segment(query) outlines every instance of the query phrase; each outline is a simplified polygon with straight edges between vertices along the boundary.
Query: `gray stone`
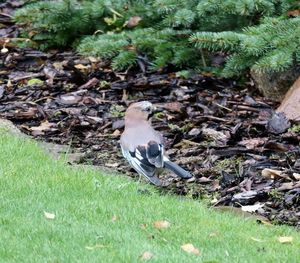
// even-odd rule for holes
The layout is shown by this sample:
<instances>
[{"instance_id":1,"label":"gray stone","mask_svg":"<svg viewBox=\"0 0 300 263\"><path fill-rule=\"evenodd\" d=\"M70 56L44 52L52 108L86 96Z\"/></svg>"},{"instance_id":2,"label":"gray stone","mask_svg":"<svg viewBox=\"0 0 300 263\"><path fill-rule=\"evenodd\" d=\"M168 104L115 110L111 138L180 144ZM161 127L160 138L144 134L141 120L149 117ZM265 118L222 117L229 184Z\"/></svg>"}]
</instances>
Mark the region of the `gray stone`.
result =
<instances>
[{"instance_id":1,"label":"gray stone","mask_svg":"<svg viewBox=\"0 0 300 263\"><path fill-rule=\"evenodd\" d=\"M300 65L289 68L288 70L282 72L268 73L262 73L251 70L250 72L256 86L261 92L265 97L275 100L280 101L284 98L285 94L300 75Z\"/></svg>"}]
</instances>

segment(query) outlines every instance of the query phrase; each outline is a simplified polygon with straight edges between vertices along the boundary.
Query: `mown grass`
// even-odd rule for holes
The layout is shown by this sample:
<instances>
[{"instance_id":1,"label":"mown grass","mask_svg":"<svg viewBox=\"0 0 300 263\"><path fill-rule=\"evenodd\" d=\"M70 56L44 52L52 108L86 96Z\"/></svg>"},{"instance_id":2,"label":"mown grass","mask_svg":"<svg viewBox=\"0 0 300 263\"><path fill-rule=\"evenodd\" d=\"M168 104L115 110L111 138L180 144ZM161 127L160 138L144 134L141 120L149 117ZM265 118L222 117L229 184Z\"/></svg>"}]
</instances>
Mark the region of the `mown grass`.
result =
<instances>
[{"instance_id":1,"label":"mown grass","mask_svg":"<svg viewBox=\"0 0 300 263\"><path fill-rule=\"evenodd\" d=\"M300 262L300 235L295 229L285 226L270 226L260 225L252 220L248 220L225 213L218 213L207 208L200 202L172 196L161 196L153 187L138 184L124 177L103 174L90 169L69 167L61 161L53 160L32 141L17 138L0 131L0 262L141 262L140 255L147 250L154 254L150 262L295 262ZM201 256L186 253L179 247L190 242L201 251ZM168 220L172 225L165 229L156 229L152 223L158 220ZM283 245L276 239L281 236L293 236L293 242ZM55 219L46 219L44 212L55 214ZM254 237L262 242L254 241Z\"/></svg>"}]
</instances>

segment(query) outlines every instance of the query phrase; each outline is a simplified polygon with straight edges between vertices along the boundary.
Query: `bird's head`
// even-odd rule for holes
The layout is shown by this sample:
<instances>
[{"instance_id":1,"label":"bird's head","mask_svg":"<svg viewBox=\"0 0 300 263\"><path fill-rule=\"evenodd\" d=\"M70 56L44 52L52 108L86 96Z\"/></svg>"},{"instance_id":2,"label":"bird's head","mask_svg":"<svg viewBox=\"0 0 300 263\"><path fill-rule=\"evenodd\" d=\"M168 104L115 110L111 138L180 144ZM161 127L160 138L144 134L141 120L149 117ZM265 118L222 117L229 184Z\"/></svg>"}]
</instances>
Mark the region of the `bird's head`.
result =
<instances>
[{"instance_id":1,"label":"bird's head","mask_svg":"<svg viewBox=\"0 0 300 263\"><path fill-rule=\"evenodd\" d=\"M130 105L126 111L125 116L125 122L129 117L131 120L144 121L148 121L153 115L155 109L154 105L150 102L146 101L140 101L142 102L137 102Z\"/></svg>"}]
</instances>

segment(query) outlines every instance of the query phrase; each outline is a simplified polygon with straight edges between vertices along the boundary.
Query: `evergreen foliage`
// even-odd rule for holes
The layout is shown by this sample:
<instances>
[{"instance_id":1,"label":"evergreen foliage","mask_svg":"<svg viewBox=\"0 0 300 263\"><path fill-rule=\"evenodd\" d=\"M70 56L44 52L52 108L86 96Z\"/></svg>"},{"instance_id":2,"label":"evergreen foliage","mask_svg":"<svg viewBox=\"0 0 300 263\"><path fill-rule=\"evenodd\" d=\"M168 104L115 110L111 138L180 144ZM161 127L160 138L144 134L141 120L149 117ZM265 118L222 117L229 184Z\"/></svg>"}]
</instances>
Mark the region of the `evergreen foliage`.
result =
<instances>
[{"instance_id":1,"label":"evergreen foliage","mask_svg":"<svg viewBox=\"0 0 300 263\"><path fill-rule=\"evenodd\" d=\"M54 45L59 46L64 46L72 43L80 33L89 32L91 29L88 23L88 14L81 8L75 8L71 3L71 1L58 2L54 9L53 3L45 1L41 1L33 5L30 5L19 10L14 18L27 26L27 35L40 44L42 48L50 47Z\"/></svg>"},{"instance_id":2,"label":"evergreen foliage","mask_svg":"<svg viewBox=\"0 0 300 263\"><path fill-rule=\"evenodd\" d=\"M241 33L231 32L222 32L218 33L206 32L197 33L192 35L191 39L198 47L205 48L212 50L223 50L231 54L228 58L223 72L225 76L230 76L237 75L241 72L251 67L253 70L261 72L279 72L289 68L300 63L300 17L291 19L275 18L265 18L260 25L245 28Z\"/></svg>"},{"instance_id":3,"label":"evergreen foliage","mask_svg":"<svg viewBox=\"0 0 300 263\"><path fill-rule=\"evenodd\" d=\"M211 69L209 61L211 54L206 51L224 51L229 55L223 71L223 75L230 76L237 75L250 68L260 71L279 71L299 62L299 51L300 41L299 34L300 22L299 17L288 18L287 11L300 8L299 1L291 0L156 0L90 0L86 1L58 0L54 1L40 1L26 6L16 13L15 18L18 23L24 24L24 35L29 37L42 48L67 46L74 45L83 54L98 56L112 60L112 66L116 69L124 69L136 64L140 59L150 68L157 69L171 64L180 69L187 69L191 68L203 70ZM130 25L131 18L139 18L137 22Z\"/></svg>"}]
</instances>

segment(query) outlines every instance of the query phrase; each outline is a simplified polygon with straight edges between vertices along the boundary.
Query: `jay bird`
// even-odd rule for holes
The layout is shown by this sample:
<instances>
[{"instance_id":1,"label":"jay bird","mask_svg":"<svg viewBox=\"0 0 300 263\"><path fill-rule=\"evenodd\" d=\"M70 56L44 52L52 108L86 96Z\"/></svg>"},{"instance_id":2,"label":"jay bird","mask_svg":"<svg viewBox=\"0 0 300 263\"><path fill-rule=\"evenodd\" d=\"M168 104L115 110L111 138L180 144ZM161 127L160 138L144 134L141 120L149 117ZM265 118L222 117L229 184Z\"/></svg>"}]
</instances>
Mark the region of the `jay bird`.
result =
<instances>
[{"instance_id":1,"label":"jay bird","mask_svg":"<svg viewBox=\"0 0 300 263\"><path fill-rule=\"evenodd\" d=\"M159 132L155 131L151 125L151 119L154 108L151 102L145 101L140 102L134 103L129 106L125 113L125 129L121 136L120 142L123 155L138 174L144 176L152 183L156 185L161 185L161 183L157 176L162 167L171 171L181 178L191 178L192 174L182 168L175 163L170 161L165 152L162 135Z\"/></svg>"}]
</instances>

